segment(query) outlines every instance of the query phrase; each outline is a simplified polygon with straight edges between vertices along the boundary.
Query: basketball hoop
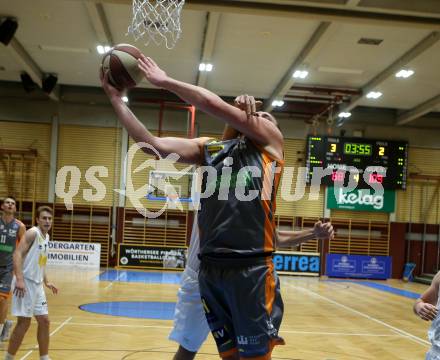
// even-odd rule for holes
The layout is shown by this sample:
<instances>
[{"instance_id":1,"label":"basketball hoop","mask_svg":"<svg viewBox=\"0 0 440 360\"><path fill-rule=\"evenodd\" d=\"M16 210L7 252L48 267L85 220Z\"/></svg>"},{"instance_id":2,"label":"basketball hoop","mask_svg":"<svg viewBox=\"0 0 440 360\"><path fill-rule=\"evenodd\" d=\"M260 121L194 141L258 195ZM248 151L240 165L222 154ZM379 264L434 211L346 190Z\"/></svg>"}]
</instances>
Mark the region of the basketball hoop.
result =
<instances>
[{"instance_id":1,"label":"basketball hoop","mask_svg":"<svg viewBox=\"0 0 440 360\"><path fill-rule=\"evenodd\" d=\"M133 15L132 22L128 29L128 33L132 34L135 40L145 36L147 46L152 40L157 46L164 42L168 49L173 49L180 37L181 31L180 20L180 16L185 0L133 0Z\"/></svg>"}]
</instances>

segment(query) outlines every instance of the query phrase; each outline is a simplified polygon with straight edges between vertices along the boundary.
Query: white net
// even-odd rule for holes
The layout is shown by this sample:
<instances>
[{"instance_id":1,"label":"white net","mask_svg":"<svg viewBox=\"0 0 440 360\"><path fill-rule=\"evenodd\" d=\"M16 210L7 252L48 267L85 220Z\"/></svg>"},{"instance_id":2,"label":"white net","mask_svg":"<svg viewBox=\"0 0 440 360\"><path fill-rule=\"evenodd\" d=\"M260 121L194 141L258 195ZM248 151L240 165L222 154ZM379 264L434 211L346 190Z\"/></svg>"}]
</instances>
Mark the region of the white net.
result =
<instances>
[{"instance_id":1,"label":"white net","mask_svg":"<svg viewBox=\"0 0 440 360\"><path fill-rule=\"evenodd\" d=\"M128 29L128 33L132 34L135 40L144 37L147 45L152 41L157 45L164 43L168 49L173 49L181 35L181 31L180 16L185 0L133 0L133 15L132 22Z\"/></svg>"}]
</instances>

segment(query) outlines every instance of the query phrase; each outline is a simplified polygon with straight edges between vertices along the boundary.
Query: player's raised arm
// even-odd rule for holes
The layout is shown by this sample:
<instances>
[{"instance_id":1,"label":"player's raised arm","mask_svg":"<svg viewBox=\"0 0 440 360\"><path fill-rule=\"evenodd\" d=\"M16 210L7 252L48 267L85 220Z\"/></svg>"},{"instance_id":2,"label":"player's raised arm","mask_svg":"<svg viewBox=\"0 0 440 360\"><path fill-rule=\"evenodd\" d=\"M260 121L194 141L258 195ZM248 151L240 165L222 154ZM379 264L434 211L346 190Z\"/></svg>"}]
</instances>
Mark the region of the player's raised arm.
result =
<instances>
[{"instance_id":1,"label":"player's raised arm","mask_svg":"<svg viewBox=\"0 0 440 360\"><path fill-rule=\"evenodd\" d=\"M108 77L108 73L103 74L100 70L102 87L108 96L113 107L121 123L126 129L129 135L138 143L142 142L147 143L154 147L164 157L172 153L177 153L180 157L178 161L191 164L200 163L201 159L201 151L203 144L210 138L201 138L189 139L173 137L158 137L152 134L139 120L122 100L122 93L116 88L109 83ZM156 155L151 149L143 148L144 151L152 155Z\"/></svg>"},{"instance_id":2,"label":"player's raised arm","mask_svg":"<svg viewBox=\"0 0 440 360\"><path fill-rule=\"evenodd\" d=\"M276 120L269 113L261 112L248 113L223 101L220 97L206 89L170 78L152 59L142 56L139 60L139 67L143 71L145 76L151 83L174 93L187 102L195 106L199 109L216 118L227 123L240 132L262 146L269 146L273 155L281 160L283 153L283 137L277 126Z\"/></svg>"}]
</instances>

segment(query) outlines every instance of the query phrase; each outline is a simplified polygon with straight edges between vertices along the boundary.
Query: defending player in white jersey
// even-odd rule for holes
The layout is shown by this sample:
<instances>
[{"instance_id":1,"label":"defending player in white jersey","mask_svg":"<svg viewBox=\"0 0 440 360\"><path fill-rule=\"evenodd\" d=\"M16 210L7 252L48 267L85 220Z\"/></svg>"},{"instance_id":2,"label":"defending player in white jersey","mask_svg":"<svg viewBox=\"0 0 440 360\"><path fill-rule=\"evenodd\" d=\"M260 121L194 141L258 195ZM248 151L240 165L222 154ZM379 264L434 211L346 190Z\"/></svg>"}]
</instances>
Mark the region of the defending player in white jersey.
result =
<instances>
[{"instance_id":1,"label":"defending player in white jersey","mask_svg":"<svg viewBox=\"0 0 440 360\"><path fill-rule=\"evenodd\" d=\"M12 360L17 352L30 325L33 315L38 322L37 337L39 346L40 360L49 360L48 352L49 346L49 322L47 301L43 287L43 284L53 292L53 294L57 294L58 290L55 286L48 281L45 270L49 247L49 237L48 233L52 225L53 210L45 205L37 209L36 216L37 226L27 230L24 240L20 242L14 254L14 270L12 308L12 314L17 317L17 323L11 336L5 360Z\"/></svg>"}]
</instances>

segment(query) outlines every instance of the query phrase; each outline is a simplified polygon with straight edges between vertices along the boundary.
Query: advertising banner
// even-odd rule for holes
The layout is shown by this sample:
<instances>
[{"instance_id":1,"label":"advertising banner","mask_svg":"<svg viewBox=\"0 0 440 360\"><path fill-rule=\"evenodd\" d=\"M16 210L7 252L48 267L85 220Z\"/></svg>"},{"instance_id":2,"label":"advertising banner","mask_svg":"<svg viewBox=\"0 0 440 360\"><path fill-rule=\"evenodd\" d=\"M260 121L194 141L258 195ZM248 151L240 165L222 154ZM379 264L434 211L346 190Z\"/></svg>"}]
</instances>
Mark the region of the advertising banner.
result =
<instances>
[{"instance_id":1,"label":"advertising banner","mask_svg":"<svg viewBox=\"0 0 440 360\"><path fill-rule=\"evenodd\" d=\"M327 254L326 261L326 275L330 277L353 278L384 279L391 278L391 270L392 258L389 256L368 256L358 255L336 254Z\"/></svg>"},{"instance_id":2,"label":"advertising banner","mask_svg":"<svg viewBox=\"0 0 440 360\"><path fill-rule=\"evenodd\" d=\"M185 266L185 261L186 248L172 247L144 246L145 245L119 244L118 257L118 266L121 267L133 268L156 269L183 270Z\"/></svg>"},{"instance_id":3,"label":"advertising banner","mask_svg":"<svg viewBox=\"0 0 440 360\"><path fill-rule=\"evenodd\" d=\"M49 241L49 251L47 265L52 266L74 266L91 268L95 268L99 269L100 263L101 244L97 243L66 242L59 241Z\"/></svg>"},{"instance_id":4,"label":"advertising banner","mask_svg":"<svg viewBox=\"0 0 440 360\"><path fill-rule=\"evenodd\" d=\"M327 193L327 209L338 209L359 211L380 212L386 212L391 213L395 211L395 190L384 190L382 195L377 195L373 189L356 189L352 191L345 191L341 188L329 187Z\"/></svg>"},{"instance_id":5,"label":"advertising banner","mask_svg":"<svg viewBox=\"0 0 440 360\"><path fill-rule=\"evenodd\" d=\"M320 254L318 253L295 252L287 251L276 251L273 256L273 260L276 270L278 274L289 275L297 275L320 276Z\"/></svg>"}]
</instances>

